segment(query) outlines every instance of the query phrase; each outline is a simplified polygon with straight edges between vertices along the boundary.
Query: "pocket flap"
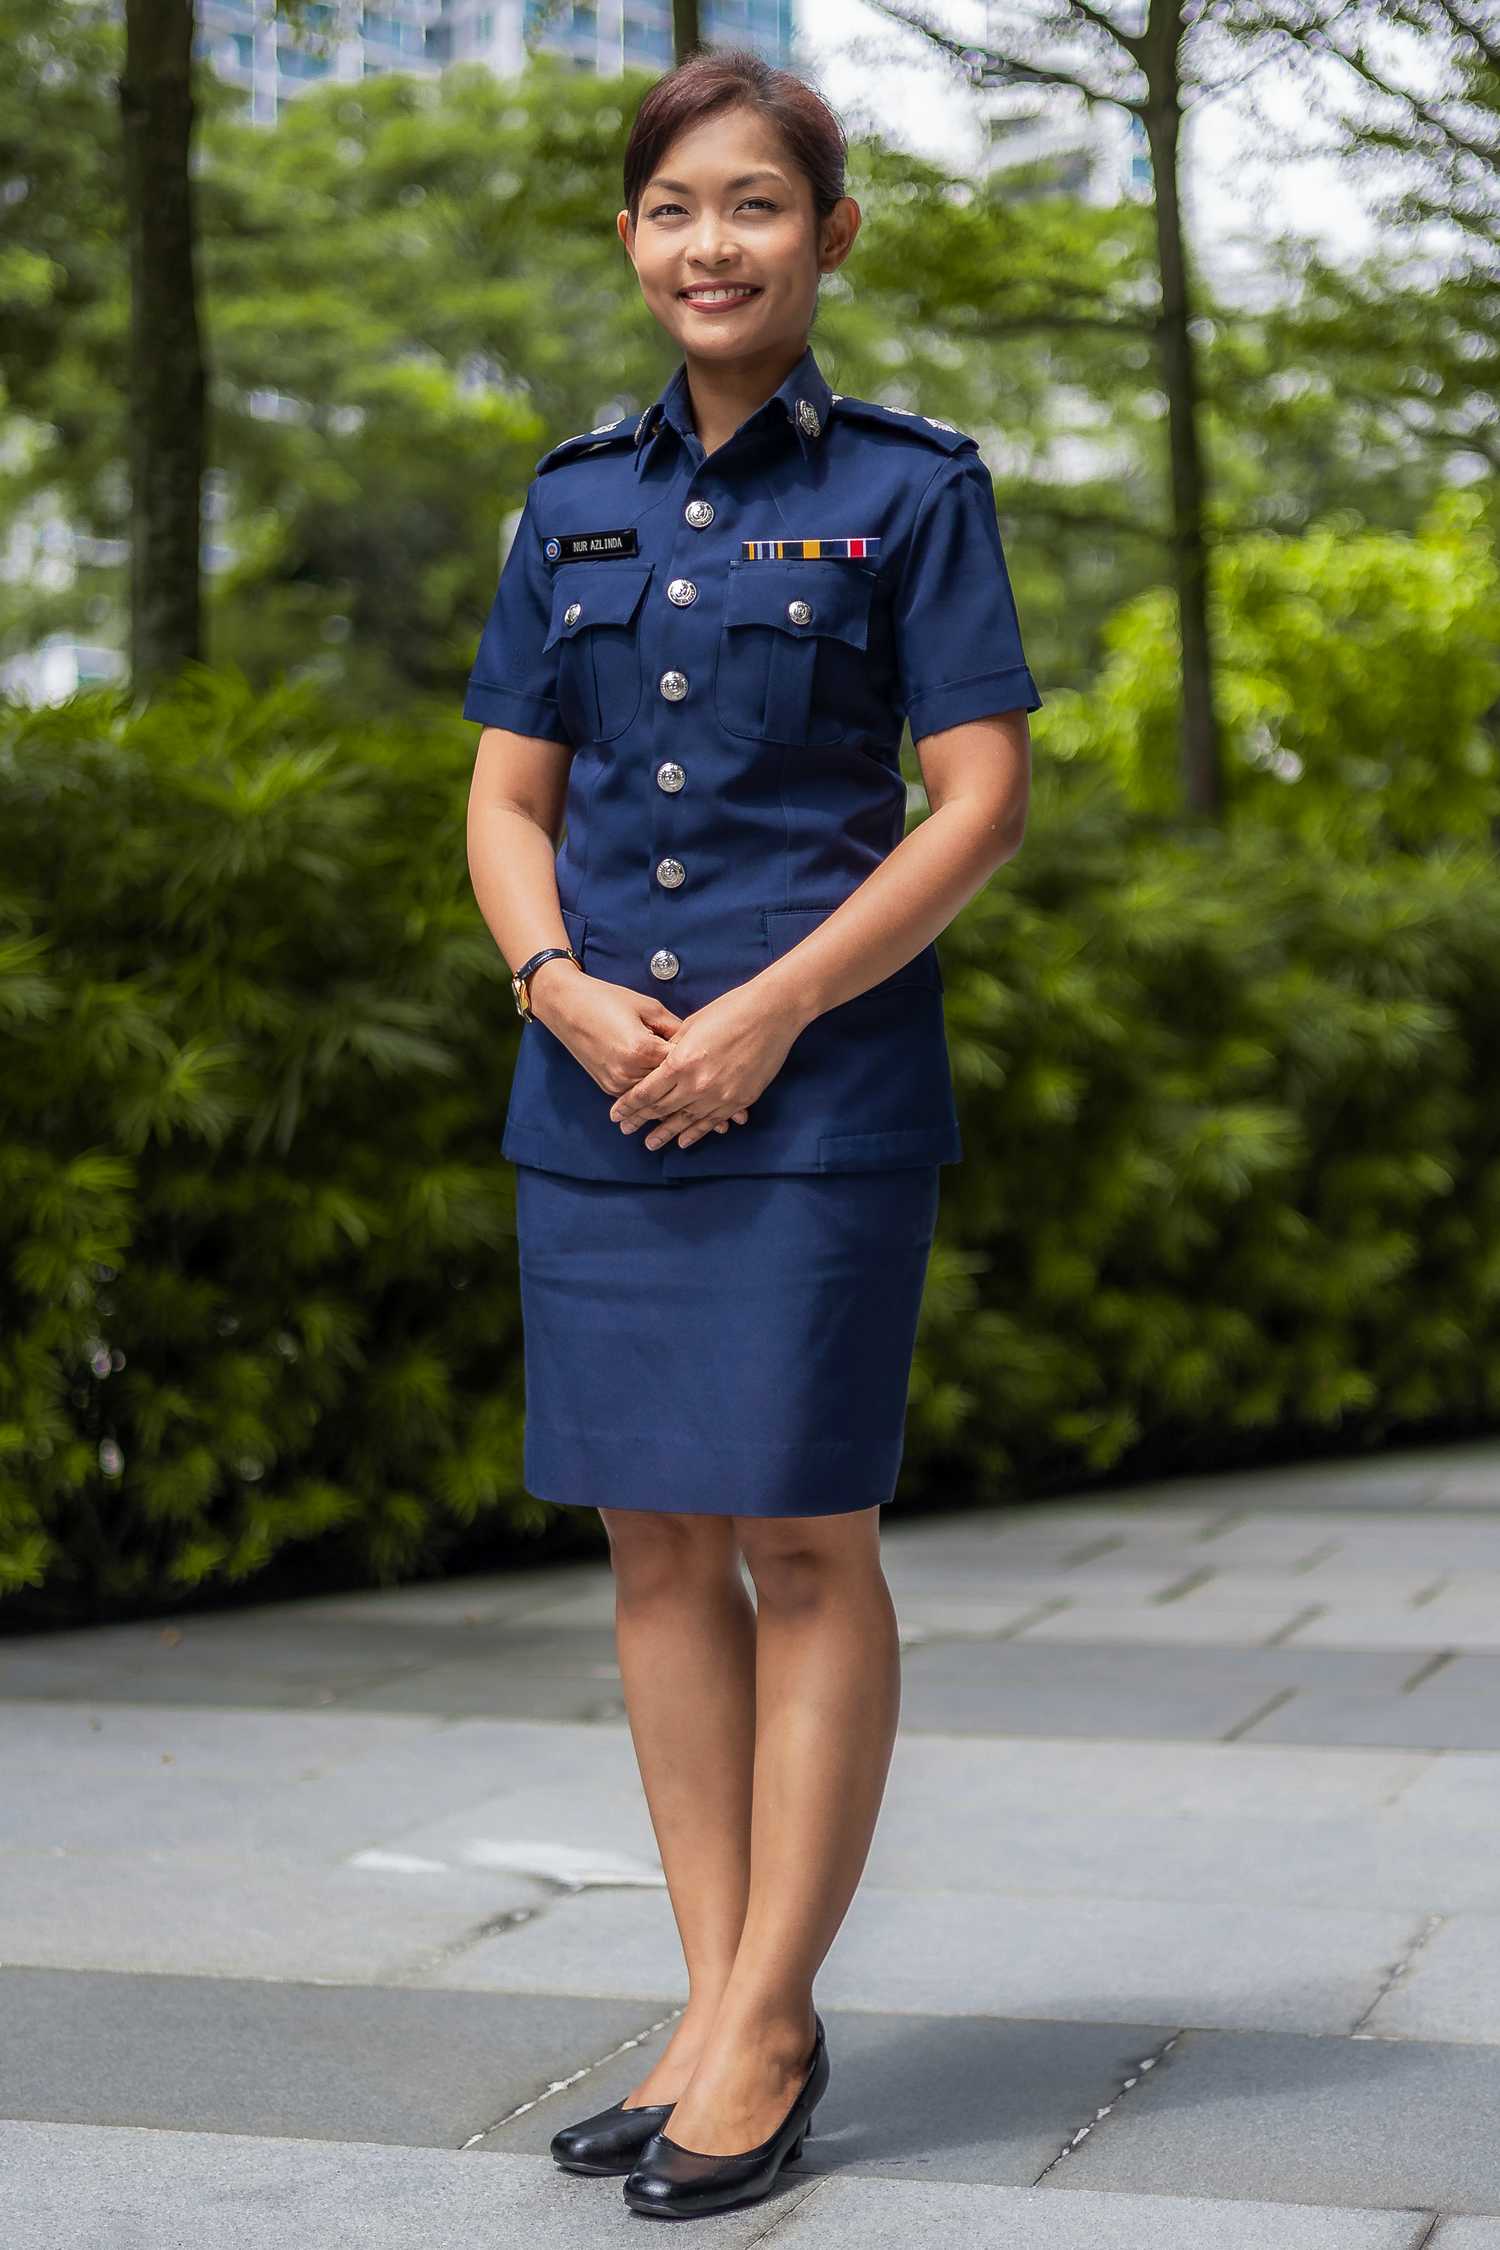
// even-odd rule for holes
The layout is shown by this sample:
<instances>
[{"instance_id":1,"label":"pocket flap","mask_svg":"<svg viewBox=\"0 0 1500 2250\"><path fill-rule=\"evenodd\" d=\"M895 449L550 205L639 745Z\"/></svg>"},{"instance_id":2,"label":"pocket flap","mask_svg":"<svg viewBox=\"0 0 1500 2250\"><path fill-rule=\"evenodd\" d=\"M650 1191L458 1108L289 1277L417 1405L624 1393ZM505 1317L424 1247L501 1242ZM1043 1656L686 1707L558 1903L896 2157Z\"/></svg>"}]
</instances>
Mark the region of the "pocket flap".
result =
<instances>
[{"instance_id":1,"label":"pocket flap","mask_svg":"<svg viewBox=\"0 0 1500 2250\"><path fill-rule=\"evenodd\" d=\"M730 564L725 613L726 626L752 624L776 626L792 637L832 636L862 649L867 645L869 617L876 572L855 562L833 559L818 561L737 561Z\"/></svg>"},{"instance_id":2,"label":"pocket flap","mask_svg":"<svg viewBox=\"0 0 1500 2250\"><path fill-rule=\"evenodd\" d=\"M624 626L631 622L653 570L651 563L597 561L561 565L554 574L550 629L543 650L601 624Z\"/></svg>"}]
</instances>

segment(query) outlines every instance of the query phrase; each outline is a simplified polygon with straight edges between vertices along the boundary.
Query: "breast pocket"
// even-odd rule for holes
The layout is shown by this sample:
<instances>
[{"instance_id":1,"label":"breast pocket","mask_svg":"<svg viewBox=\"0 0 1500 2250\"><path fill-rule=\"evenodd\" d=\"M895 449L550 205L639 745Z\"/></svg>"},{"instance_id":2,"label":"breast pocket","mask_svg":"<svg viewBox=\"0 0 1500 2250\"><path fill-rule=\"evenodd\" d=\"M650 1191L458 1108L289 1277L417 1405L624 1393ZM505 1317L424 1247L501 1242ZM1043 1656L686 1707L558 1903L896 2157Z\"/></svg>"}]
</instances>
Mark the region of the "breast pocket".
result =
<instances>
[{"instance_id":1,"label":"breast pocket","mask_svg":"<svg viewBox=\"0 0 1500 2250\"><path fill-rule=\"evenodd\" d=\"M575 745L608 742L623 732L635 719L643 692L638 628L641 601L654 567L648 563L601 561L561 565L553 575L551 624L543 650L557 649L557 699L564 726Z\"/></svg>"},{"instance_id":2,"label":"breast pocket","mask_svg":"<svg viewBox=\"0 0 1500 2250\"><path fill-rule=\"evenodd\" d=\"M848 736L862 691L875 573L855 563L831 560L815 562L745 561L731 562L715 675L715 698L719 721L728 733L752 739L800 745L835 744Z\"/></svg>"}]
</instances>

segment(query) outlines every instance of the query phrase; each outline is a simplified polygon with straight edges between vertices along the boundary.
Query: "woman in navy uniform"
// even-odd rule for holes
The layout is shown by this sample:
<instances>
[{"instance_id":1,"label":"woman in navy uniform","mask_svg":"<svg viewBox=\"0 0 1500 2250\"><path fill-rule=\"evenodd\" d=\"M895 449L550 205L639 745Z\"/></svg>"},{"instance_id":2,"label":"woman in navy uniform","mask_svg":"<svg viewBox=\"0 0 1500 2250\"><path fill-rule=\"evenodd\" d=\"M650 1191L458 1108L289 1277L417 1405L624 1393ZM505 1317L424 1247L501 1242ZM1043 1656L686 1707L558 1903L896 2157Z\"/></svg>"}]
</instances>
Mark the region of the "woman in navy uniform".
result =
<instances>
[{"instance_id":1,"label":"woman in navy uniform","mask_svg":"<svg viewBox=\"0 0 1500 2250\"><path fill-rule=\"evenodd\" d=\"M621 1671L632 1736L687 1964L689 2000L663 2053L622 2102L559 2131L552 2153L570 2169L621 2174L632 2209L680 2216L753 2199L795 2155L829 2074L812 1981L860 1880L884 1786L899 1711L899 1644L878 1532L900 1465L909 1372L943 1166L961 1159L934 938L1020 843L1029 777L1028 713L1041 703L1023 653L989 477L974 441L942 417L833 392L808 343L821 275L841 266L859 229L838 122L810 86L748 54L698 54L650 89L631 128L619 231L647 304L683 360L646 411L567 437L539 461L476 655L463 710L482 725L469 813L472 882L526 1014L501 1147L515 1164L526 1402L524 1481L538 1498L599 1509L610 1541ZM909 834L898 751L908 722L932 810Z\"/></svg>"}]
</instances>

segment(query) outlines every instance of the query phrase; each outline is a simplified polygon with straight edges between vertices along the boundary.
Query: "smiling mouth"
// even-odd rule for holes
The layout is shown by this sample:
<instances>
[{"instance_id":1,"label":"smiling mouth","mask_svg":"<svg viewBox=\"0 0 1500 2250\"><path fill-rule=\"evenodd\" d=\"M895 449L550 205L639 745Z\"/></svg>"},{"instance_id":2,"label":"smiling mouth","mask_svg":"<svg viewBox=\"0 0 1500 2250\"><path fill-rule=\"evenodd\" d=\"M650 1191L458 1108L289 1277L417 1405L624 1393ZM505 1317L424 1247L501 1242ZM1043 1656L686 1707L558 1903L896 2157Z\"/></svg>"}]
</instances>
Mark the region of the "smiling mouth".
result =
<instances>
[{"instance_id":1,"label":"smiling mouth","mask_svg":"<svg viewBox=\"0 0 1500 2250\"><path fill-rule=\"evenodd\" d=\"M694 285L677 292L682 299L691 304L715 305L746 300L760 293L759 285L729 284L725 285Z\"/></svg>"}]
</instances>

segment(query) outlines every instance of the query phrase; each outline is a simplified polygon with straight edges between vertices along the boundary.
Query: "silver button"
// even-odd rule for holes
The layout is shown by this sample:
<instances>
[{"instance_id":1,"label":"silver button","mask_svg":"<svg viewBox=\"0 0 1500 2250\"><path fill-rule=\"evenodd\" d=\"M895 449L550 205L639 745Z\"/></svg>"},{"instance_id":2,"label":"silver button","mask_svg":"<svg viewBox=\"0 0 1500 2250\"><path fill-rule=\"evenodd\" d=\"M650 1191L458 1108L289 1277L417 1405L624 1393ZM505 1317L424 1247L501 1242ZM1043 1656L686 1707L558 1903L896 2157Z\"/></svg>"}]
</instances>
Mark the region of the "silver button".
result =
<instances>
[{"instance_id":1,"label":"silver button","mask_svg":"<svg viewBox=\"0 0 1500 2250\"><path fill-rule=\"evenodd\" d=\"M796 403L796 416L801 429L812 437L820 434L821 422L815 406L807 399L799 398Z\"/></svg>"},{"instance_id":2,"label":"silver button","mask_svg":"<svg viewBox=\"0 0 1500 2250\"><path fill-rule=\"evenodd\" d=\"M705 499L695 498L687 503L684 512L686 521L694 528L705 528L714 518L714 509L712 503Z\"/></svg>"},{"instance_id":3,"label":"silver button","mask_svg":"<svg viewBox=\"0 0 1500 2250\"><path fill-rule=\"evenodd\" d=\"M676 976L680 967L679 959L674 952L667 949L660 949L651 956L649 967L654 977L665 981Z\"/></svg>"},{"instance_id":4,"label":"silver button","mask_svg":"<svg viewBox=\"0 0 1500 2250\"><path fill-rule=\"evenodd\" d=\"M680 861L670 856L659 861L655 871L657 882L667 889L675 889L685 881L686 870Z\"/></svg>"},{"instance_id":5,"label":"silver button","mask_svg":"<svg viewBox=\"0 0 1500 2250\"><path fill-rule=\"evenodd\" d=\"M669 670L660 677L659 688L661 695L669 701L680 702L688 693L689 683L686 675L679 670Z\"/></svg>"},{"instance_id":6,"label":"silver button","mask_svg":"<svg viewBox=\"0 0 1500 2250\"><path fill-rule=\"evenodd\" d=\"M801 598L790 601L787 608L788 617L794 624L805 625L811 621L814 613L811 604Z\"/></svg>"},{"instance_id":7,"label":"silver button","mask_svg":"<svg viewBox=\"0 0 1500 2250\"><path fill-rule=\"evenodd\" d=\"M669 582L666 590L668 599L678 606L688 606L697 598L698 588L694 582L685 578L677 578Z\"/></svg>"},{"instance_id":8,"label":"silver button","mask_svg":"<svg viewBox=\"0 0 1500 2250\"><path fill-rule=\"evenodd\" d=\"M659 766L656 773L657 784L664 792L675 793L683 787L685 782L685 770L678 764L668 760Z\"/></svg>"},{"instance_id":9,"label":"silver button","mask_svg":"<svg viewBox=\"0 0 1500 2250\"><path fill-rule=\"evenodd\" d=\"M566 627L570 627L575 624L582 613L582 604L573 600L565 609L563 621Z\"/></svg>"}]
</instances>

